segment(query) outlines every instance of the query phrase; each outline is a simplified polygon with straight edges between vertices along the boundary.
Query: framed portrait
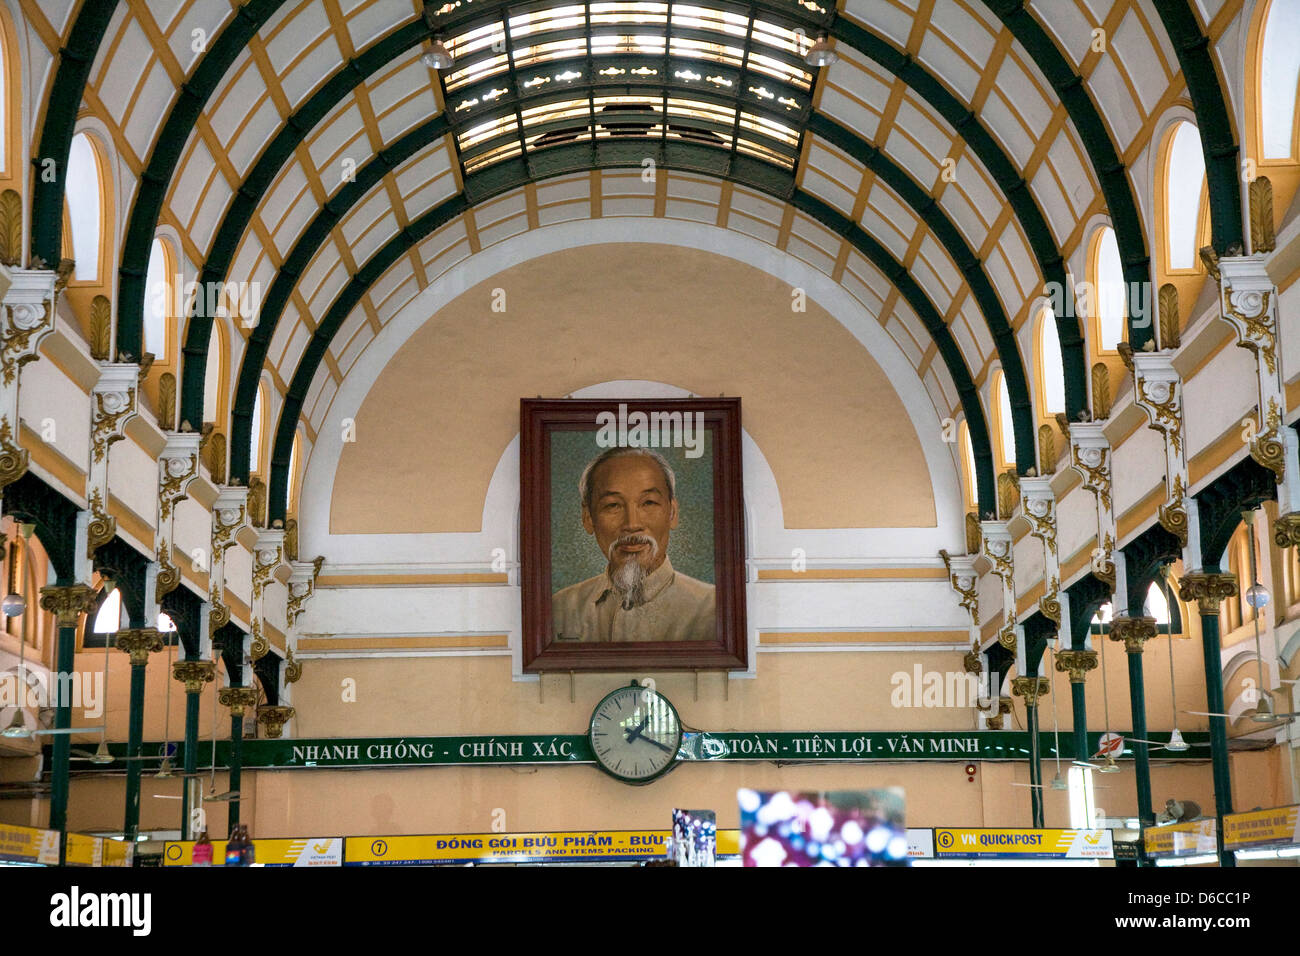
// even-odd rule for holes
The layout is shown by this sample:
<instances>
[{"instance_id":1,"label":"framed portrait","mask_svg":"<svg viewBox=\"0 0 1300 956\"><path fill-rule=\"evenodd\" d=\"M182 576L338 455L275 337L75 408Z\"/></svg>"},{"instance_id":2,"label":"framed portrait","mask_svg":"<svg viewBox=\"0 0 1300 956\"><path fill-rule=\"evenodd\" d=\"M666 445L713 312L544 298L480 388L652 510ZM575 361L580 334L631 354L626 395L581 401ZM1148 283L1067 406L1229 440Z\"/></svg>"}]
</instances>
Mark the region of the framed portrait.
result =
<instances>
[{"instance_id":1,"label":"framed portrait","mask_svg":"<svg viewBox=\"0 0 1300 956\"><path fill-rule=\"evenodd\" d=\"M521 400L521 559L524 672L723 669L745 669L747 661L740 398L625 400Z\"/></svg>"}]
</instances>

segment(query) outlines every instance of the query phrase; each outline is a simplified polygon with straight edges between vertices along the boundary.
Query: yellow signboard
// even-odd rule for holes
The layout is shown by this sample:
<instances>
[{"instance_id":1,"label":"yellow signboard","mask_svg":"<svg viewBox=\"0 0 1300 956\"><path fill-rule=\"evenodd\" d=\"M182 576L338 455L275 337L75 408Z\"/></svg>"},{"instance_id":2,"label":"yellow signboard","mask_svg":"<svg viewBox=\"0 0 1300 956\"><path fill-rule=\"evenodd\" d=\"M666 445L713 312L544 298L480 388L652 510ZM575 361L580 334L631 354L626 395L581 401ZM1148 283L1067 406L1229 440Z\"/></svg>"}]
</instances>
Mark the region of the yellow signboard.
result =
<instances>
[{"instance_id":1,"label":"yellow signboard","mask_svg":"<svg viewBox=\"0 0 1300 956\"><path fill-rule=\"evenodd\" d=\"M474 862L519 862L597 860L601 861L650 859L665 856L665 840L671 835L669 830L632 830L517 833L498 833L380 837L349 837L346 842L345 865L354 866L442 864Z\"/></svg>"},{"instance_id":2,"label":"yellow signboard","mask_svg":"<svg viewBox=\"0 0 1300 956\"><path fill-rule=\"evenodd\" d=\"M1090 859L1113 859L1114 854L1111 830L1027 829L947 829L935 829L935 857Z\"/></svg>"},{"instance_id":3,"label":"yellow signboard","mask_svg":"<svg viewBox=\"0 0 1300 956\"><path fill-rule=\"evenodd\" d=\"M340 866L343 860L343 838L317 838L281 839L254 839L255 862L264 866L285 867ZM164 866L191 866L194 841L170 841L165 844L163 858ZM211 841L213 849L212 865L224 865L226 841Z\"/></svg>"},{"instance_id":4,"label":"yellow signboard","mask_svg":"<svg viewBox=\"0 0 1300 956\"><path fill-rule=\"evenodd\" d=\"M1300 805L1224 815L1224 842L1227 849L1234 850L1248 847L1281 844L1300 844Z\"/></svg>"},{"instance_id":5,"label":"yellow signboard","mask_svg":"<svg viewBox=\"0 0 1300 956\"><path fill-rule=\"evenodd\" d=\"M66 864L72 866L102 866L103 848L103 838L76 833L68 833L65 860Z\"/></svg>"},{"instance_id":6,"label":"yellow signboard","mask_svg":"<svg viewBox=\"0 0 1300 956\"><path fill-rule=\"evenodd\" d=\"M59 861L60 833L55 831L8 824L0 824L0 859L15 862L57 865Z\"/></svg>"},{"instance_id":7,"label":"yellow signboard","mask_svg":"<svg viewBox=\"0 0 1300 956\"><path fill-rule=\"evenodd\" d=\"M1180 856L1209 854L1217 852L1216 837L1216 822L1213 818L1144 829L1143 835L1146 852L1151 856Z\"/></svg>"}]
</instances>

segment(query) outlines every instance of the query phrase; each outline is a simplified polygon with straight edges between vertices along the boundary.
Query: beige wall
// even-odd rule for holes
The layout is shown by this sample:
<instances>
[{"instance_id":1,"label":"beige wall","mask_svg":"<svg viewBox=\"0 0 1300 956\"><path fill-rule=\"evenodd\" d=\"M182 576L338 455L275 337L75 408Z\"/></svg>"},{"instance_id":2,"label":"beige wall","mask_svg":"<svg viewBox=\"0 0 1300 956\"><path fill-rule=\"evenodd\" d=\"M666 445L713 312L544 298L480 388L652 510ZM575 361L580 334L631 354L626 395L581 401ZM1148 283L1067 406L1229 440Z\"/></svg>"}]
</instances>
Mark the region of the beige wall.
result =
<instances>
[{"instance_id":1,"label":"beige wall","mask_svg":"<svg viewBox=\"0 0 1300 956\"><path fill-rule=\"evenodd\" d=\"M928 472L910 419L880 368L853 335L812 299L804 312L793 312L790 286L734 259L671 246L620 244L561 251L514 266L462 294L413 335L384 369L356 416L356 442L345 444L335 479L330 525L333 533L479 531L488 483L500 457L518 430L520 396L558 397L607 380L648 380L671 384L700 394L742 396L744 426L767 458L779 486L787 528L933 527L936 519ZM506 312L491 311L495 289L505 290Z\"/></svg>"}]
</instances>

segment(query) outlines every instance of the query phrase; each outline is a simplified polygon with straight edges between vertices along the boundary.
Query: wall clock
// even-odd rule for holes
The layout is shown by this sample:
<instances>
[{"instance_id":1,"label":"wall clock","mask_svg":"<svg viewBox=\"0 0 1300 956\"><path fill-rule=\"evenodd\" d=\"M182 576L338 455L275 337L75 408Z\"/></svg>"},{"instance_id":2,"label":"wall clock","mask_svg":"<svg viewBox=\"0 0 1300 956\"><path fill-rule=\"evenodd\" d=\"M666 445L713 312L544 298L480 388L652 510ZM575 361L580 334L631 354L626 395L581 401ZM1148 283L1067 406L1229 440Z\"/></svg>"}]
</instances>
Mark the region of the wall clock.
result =
<instances>
[{"instance_id":1,"label":"wall clock","mask_svg":"<svg viewBox=\"0 0 1300 956\"><path fill-rule=\"evenodd\" d=\"M676 765L682 738L681 720L669 700L650 687L645 687L634 681L630 685L618 688L604 697L594 709L589 726L588 736L598 767L622 782L634 785L646 784L668 772Z\"/></svg>"}]
</instances>

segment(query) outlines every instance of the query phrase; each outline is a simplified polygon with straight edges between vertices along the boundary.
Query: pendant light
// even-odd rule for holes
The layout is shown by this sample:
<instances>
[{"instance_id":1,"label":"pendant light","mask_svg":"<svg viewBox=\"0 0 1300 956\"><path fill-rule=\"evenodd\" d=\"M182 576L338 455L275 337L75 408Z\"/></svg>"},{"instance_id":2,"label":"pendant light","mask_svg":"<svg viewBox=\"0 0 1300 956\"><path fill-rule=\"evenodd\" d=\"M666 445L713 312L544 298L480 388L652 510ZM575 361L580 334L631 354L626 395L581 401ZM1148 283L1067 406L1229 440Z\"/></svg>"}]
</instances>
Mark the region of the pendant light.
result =
<instances>
[{"instance_id":1,"label":"pendant light","mask_svg":"<svg viewBox=\"0 0 1300 956\"><path fill-rule=\"evenodd\" d=\"M1102 672L1105 725L1105 731L1103 736L1108 737L1110 732L1108 693L1108 684L1105 667L1104 652L1106 644L1106 635L1102 634L1100 641L1100 665ZM1114 773L1120 770L1114 758L1113 751L1108 751L1105 756L1105 763L1097 769L1097 773Z\"/></svg>"},{"instance_id":2,"label":"pendant light","mask_svg":"<svg viewBox=\"0 0 1300 956\"><path fill-rule=\"evenodd\" d=\"M1253 610L1252 619L1257 660L1258 692L1259 696L1255 712L1252 716L1252 720L1263 723L1273 723L1276 719L1264 675L1259 621L1260 613L1270 600L1269 591L1258 581L1256 563L1254 525L1254 510L1243 512L1242 519L1246 527L1248 537L1249 571L1252 584L1243 597L1243 601Z\"/></svg>"},{"instance_id":3,"label":"pendant light","mask_svg":"<svg viewBox=\"0 0 1300 956\"><path fill-rule=\"evenodd\" d=\"M104 765L112 763L113 759L107 747L106 738L107 715L101 730L101 739L95 753L87 759L90 763L96 765ZM109 657L110 639L111 635L105 632L104 639L104 692L105 700L108 700L109 678ZM106 600L114 589L114 583L111 578L104 578L104 594ZM93 621L89 624L93 629ZM118 624L120 625L120 610Z\"/></svg>"},{"instance_id":4,"label":"pendant light","mask_svg":"<svg viewBox=\"0 0 1300 956\"><path fill-rule=\"evenodd\" d=\"M804 56L805 63L814 67L821 68L831 66L839 60L838 55L828 42L827 36L823 33L819 35L817 39Z\"/></svg>"},{"instance_id":5,"label":"pendant light","mask_svg":"<svg viewBox=\"0 0 1300 956\"><path fill-rule=\"evenodd\" d=\"M25 724L24 709L28 689L25 666L25 638L21 623L18 628L18 640L20 648L20 659L17 674L20 696L14 715L9 725L0 732L0 736L11 739L32 739L33 733ZM23 537L16 537L9 547L9 594L4 598L0 609L5 617L10 618L22 615L26 609L26 601L18 591L16 576L19 555L23 553ZM23 523L20 527L24 536L30 536L33 525Z\"/></svg>"},{"instance_id":6,"label":"pendant light","mask_svg":"<svg viewBox=\"0 0 1300 956\"><path fill-rule=\"evenodd\" d=\"M167 650L167 667L165 673L166 684L165 695L164 737L163 758L155 778L160 779L168 779L174 776L173 769L168 751L170 747L169 725L170 715L171 659L171 637L175 630L174 623L172 629L168 631Z\"/></svg>"},{"instance_id":7,"label":"pendant light","mask_svg":"<svg viewBox=\"0 0 1300 956\"><path fill-rule=\"evenodd\" d=\"M1049 693L1052 699L1052 708L1056 770L1050 785L1051 790L1062 791L1068 790L1068 785L1062 777L1060 769L1060 744L1058 715L1056 699L1057 694ZM1052 654L1051 661L1052 667L1049 673L1056 673L1056 660L1058 637L1049 645Z\"/></svg>"},{"instance_id":8,"label":"pendant light","mask_svg":"<svg viewBox=\"0 0 1300 956\"><path fill-rule=\"evenodd\" d=\"M1169 661L1171 688L1171 705L1173 713L1173 727L1168 744L1164 748L1172 752L1184 752L1191 748L1185 741L1177 725L1178 717L1178 711L1176 703L1176 687L1172 630L1174 605L1171 593L1170 578L1172 571L1172 565L1170 565L1163 576L1163 589L1166 601L1166 615L1168 619Z\"/></svg>"},{"instance_id":9,"label":"pendant light","mask_svg":"<svg viewBox=\"0 0 1300 956\"><path fill-rule=\"evenodd\" d=\"M421 57L423 63L431 69L440 70L450 69L454 64L454 58L440 37L435 37L430 47Z\"/></svg>"}]
</instances>

